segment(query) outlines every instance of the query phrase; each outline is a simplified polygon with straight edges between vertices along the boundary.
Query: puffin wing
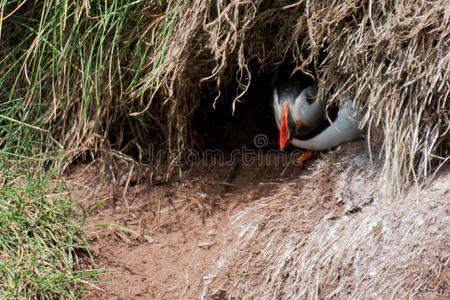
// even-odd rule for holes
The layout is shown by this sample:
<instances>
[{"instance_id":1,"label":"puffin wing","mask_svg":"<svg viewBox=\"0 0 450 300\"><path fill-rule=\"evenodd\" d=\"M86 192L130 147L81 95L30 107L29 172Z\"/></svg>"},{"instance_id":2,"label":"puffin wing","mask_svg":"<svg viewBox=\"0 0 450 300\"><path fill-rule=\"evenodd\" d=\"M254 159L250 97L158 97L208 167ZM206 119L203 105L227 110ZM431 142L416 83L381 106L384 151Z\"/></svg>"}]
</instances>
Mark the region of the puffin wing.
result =
<instances>
[{"instance_id":1,"label":"puffin wing","mask_svg":"<svg viewBox=\"0 0 450 300\"><path fill-rule=\"evenodd\" d=\"M359 128L360 121L362 120L362 115L357 112L353 107L353 102L348 99L343 105L338 115L337 119L324 130L316 136L307 140L293 139L291 143L297 147L309 150L324 150L332 148L344 143L352 141L361 138L363 134Z\"/></svg>"}]
</instances>

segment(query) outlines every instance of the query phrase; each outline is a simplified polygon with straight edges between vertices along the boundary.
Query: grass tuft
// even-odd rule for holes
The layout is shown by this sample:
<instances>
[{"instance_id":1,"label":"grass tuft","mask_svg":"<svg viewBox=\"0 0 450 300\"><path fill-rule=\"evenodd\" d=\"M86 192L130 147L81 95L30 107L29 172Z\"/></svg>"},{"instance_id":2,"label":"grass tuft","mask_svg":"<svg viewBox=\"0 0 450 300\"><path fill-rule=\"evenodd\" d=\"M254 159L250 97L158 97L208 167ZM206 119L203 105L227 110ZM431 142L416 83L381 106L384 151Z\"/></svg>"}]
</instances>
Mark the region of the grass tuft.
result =
<instances>
[{"instance_id":1,"label":"grass tuft","mask_svg":"<svg viewBox=\"0 0 450 300\"><path fill-rule=\"evenodd\" d=\"M27 299L78 298L88 282L92 281L98 271L90 270L77 271L77 250L87 251L87 245L81 236L82 226L73 221L73 204L68 194L54 182L50 180L51 174L42 176L38 174L30 175L24 175L24 169L8 166L1 162L0 187L0 299Z\"/></svg>"}]
</instances>

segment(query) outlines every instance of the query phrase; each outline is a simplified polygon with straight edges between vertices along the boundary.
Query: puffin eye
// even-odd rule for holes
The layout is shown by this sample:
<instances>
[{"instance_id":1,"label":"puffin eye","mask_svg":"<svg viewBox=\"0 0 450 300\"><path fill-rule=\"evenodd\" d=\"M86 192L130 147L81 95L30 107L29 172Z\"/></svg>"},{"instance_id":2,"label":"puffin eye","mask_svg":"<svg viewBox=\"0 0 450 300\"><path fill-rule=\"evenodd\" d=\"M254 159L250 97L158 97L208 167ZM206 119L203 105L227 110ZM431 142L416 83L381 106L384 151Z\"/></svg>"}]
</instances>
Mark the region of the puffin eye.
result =
<instances>
[{"instance_id":1,"label":"puffin eye","mask_svg":"<svg viewBox=\"0 0 450 300\"><path fill-rule=\"evenodd\" d=\"M311 96L307 96L306 99L307 102L310 106L315 100L315 98Z\"/></svg>"}]
</instances>

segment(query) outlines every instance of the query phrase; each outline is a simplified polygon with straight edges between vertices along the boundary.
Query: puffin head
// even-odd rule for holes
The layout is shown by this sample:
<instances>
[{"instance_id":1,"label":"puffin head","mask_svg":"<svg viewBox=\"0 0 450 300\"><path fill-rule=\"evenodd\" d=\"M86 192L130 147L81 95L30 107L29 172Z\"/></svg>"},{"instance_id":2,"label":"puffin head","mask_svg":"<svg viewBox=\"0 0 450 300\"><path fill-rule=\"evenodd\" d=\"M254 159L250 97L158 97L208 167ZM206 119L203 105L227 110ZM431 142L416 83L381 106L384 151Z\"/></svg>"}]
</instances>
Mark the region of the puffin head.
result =
<instances>
[{"instance_id":1,"label":"puffin head","mask_svg":"<svg viewBox=\"0 0 450 300\"><path fill-rule=\"evenodd\" d=\"M318 87L316 86L309 86L301 91L295 98L293 101L285 101L282 106L280 123L279 146L282 151L295 137L308 135L311 132L324 120L325 112L325 102L317 99Z\"/></svg>"}]
</instances>

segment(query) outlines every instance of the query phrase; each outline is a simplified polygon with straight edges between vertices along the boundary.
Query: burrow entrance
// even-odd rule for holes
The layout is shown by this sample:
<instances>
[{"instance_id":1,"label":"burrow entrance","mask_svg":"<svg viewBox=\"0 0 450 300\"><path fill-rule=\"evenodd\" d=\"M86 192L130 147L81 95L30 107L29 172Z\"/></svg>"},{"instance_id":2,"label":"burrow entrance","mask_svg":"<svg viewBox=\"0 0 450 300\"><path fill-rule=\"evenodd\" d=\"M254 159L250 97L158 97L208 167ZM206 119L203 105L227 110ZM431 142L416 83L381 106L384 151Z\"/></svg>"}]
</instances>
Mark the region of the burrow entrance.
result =
<instances>
[{"instance_id":1,"label":"burrow entrance","mask_svg":"<svg viewBox=\"0 0 450 300\"><path fill-rule=\"evenodd\" d=\"M212 107L213 99L210 95L206 95L202 100L200 106L194 114L193 119L193 128L195 131L195 135L201 137L201 147L203 150L212 149L220 149L227 152L244 147L251 149L274 150L278 149L278 129L275 120L272 103L273 99L273 88L285 80L294 79L300 81L306 85L313 85L314 81L311 77L299 72L292 75L292 72L295 66L292 64L283 64L276 71L269 73L263 73L253 76L251 84L247 92L236 104L234 114L232 112L232 102L236 93L237 82L234 82L221 88L221 96L217 100L215 109ZM266 144L262 143L264 137L268 138ZM260 137L259 144L256 140Z\"/></svg>"}]
</instances>

